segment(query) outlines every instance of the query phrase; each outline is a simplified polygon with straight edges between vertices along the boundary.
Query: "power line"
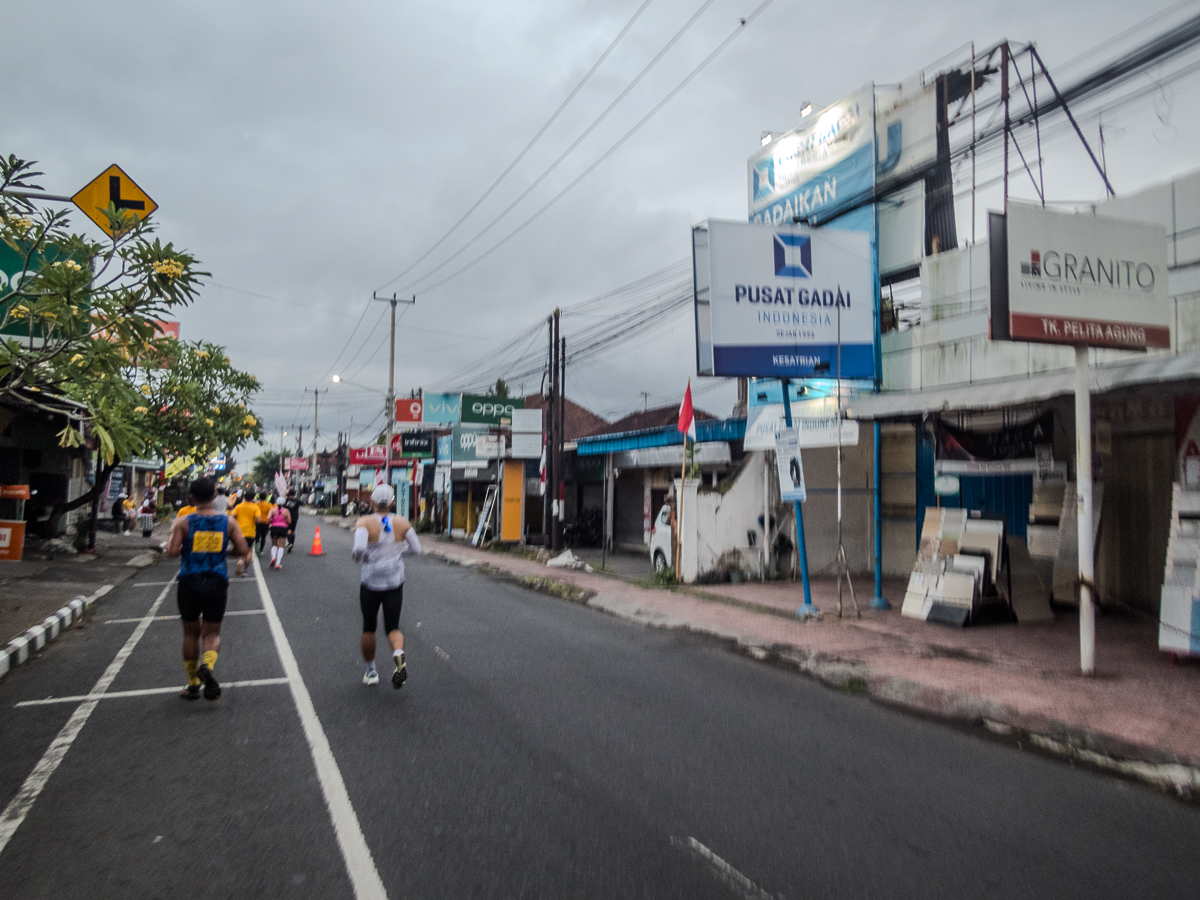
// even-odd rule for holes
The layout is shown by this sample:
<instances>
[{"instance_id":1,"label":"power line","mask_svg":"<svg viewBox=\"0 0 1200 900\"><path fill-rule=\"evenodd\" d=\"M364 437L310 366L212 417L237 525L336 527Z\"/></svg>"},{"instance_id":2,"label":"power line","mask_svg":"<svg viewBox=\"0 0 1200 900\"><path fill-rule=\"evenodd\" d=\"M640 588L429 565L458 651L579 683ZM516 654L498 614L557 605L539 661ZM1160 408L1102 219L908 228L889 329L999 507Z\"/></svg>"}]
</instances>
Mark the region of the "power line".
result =
<instances>
[{"instance_id":1,"label":"power line","mask_svg":"<svg viewBox=\"0 0 1200 900\"><path fill-rule=\"evenodd\" d=\"M403 271L380 287L377 291L382 291L406 275L427 258L466 221L492 193L501 182L508 176L534 145L545 133L590 79L632 27L653 0L645 0L585 75L533 137L503 172L469 209L424 253Z\"/></svg>"},{"instance_id":2,"label":"power line","mask_svg":"<svg viewBox=\"0 0 1200 900\"><path fill-rule=\"evenodd\" d=\"M456 270L448 276L422 289L427 293L447 283L479 263L515 237L542 215L560 199L573 189L622 146L701 72L774 0L763 0L759 7L745 19L741 20L739 26L723 41L670 92L640 120L581 174L505 237L470 262Z\"/></svg>"},{"instance_id":3,"label":"power line","mask_svg":"<svg viewBox=\"0 0 1200 900\"><path fill-rule=\"evenodd\" d=\"M665 55L686 33L715 0L704 0L699 9L624 89L552 164L498 215L464 245L432 269L408 284L402 292L411 290L447 265L472 246L502 220L556 169L661 60ZM471 263L435 285L422 289L428 291L440 286L475 263ZM524 224L499 243L502 244L524 228Z\"/></svg>"}]
</instances>

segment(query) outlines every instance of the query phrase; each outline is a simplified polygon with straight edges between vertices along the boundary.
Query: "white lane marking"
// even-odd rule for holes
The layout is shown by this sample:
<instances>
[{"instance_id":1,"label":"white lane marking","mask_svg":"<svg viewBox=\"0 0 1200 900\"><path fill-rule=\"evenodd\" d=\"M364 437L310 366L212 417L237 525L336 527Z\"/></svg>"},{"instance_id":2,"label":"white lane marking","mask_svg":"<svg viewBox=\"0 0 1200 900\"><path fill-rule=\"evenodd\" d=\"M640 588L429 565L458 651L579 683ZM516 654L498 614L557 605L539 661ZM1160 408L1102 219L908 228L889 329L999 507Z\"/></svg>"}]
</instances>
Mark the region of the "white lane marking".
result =
<instances>
[{"instance_id":1,"label":"white lane marking","mask_svg":"<svg viewBox=\"0 0 1200 900\"><path fill-rule=\"evenodd\" d=\"M772 895L760 888L744 875L693 837L689 837L685 839L672 837L670 843L694 854L710 866L717 876L746 900L774 900Z\"/></svg>"},{"instance_id":2,"label":"white lane marking","mask_svg":"<svg viewBox=\"0 0 1200 900\"><path fill-rule=\"evenodd\" d=\"M178 684L174 686L113 692L108 692L95 699L99 700L120 699L176 693L182 689ZM232 688L283 685L289 684L286 677L221 682L222 689ZM14 708L39 706L75 702L89 699L87 694L77 696L51 697L35 700L23 701L15 704Z\"/></svg>"},{"instance_id":3,"label":"white lane marking","mask_svg":"<svg viewBox=\"0 0 1200 900\"><path fill-rule=\"evenodd\" d=\"M128 585L131 587L160 586L170 585L175 584L175 578L169 581L147 582L135 582Z\"/></svg>"},{"instance_id":4,"label":"white lane marking","mask_svg":"<svg viewBox=\"0 0 1200 900\"><path fill-rule=\"evenodd\" d=\"M132 634L80 705L60 731L17 793L7 805L0 817L0 854L2 852L61 762L75 739L117 675L150 625L169 591L168 585L161 592Z\"/></svg>"},{"instance_id":5,"label":"white lane marking","mask_svg":"<svg viewBox=\"0 0 1200 900\"><path fill-rule=\"evenodd\" d=\"M256 580L280 660L283 666L313 759L338 842L357 900L387 900L387 895L368 847L328 740L320 722L267 586L259 560L256 556L253 560Z\"/></svg>"},{"instance_id":6,"label":"white lane marking","mask_svg":"<svg viewBox=\"0 0 1200 900\"><path fill-rule=\"evenodd\" d=\"M449 661L450 657L443 649L436 645L435 644L434 649L436 654L444 661Z\"/></svg>"},{"instance_id":7,"label":"white lane marking","mask_svg":"<svg viewBox=\"0 0 1200 900\"><path fill-rule=\"evenodd\" d=\"M261 615L265 614L265 609L258 609L233 611L225 611L224 617L234 616L255 615ZM102 624L127 624L141 621L141 618L122 618L118 619L105 620ZM179 615L167 615L163 616L156 616L153 621L175 621L179 620Z\"/></svg>"}]
</instances>

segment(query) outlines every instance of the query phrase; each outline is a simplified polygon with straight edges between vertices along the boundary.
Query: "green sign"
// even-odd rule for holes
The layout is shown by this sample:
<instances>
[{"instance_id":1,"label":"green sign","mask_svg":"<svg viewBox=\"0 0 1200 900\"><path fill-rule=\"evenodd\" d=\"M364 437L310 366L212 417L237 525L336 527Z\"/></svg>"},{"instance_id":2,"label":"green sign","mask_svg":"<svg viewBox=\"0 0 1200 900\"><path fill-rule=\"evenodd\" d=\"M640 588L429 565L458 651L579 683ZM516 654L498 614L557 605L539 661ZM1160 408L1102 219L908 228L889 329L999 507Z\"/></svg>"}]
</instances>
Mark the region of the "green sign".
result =
<instances>
[{"instance_id":1,"label":"green sign","mask_svg":"<svg viewBox=\"0 0 1200 900\"><path fill-rule=\"evenodd\" d=\"M463 393L462 398L461 416L460 421L465 424L497 425L510 425L513 409L525 409L525 398L501 398L493 396L473 395Z\"/></svg>"},{"instance_id":2,"label":"green sign","mask_svg":"<svg viewBox=\"0 0 1200 900\"><path fill-rule=\"evenodd\" d=\"M45 257L40 254L35 256L29 271L25 270L25 256L3 241L0 241L0 321L2 321L11 300L7 299L10 292L17 290L24 279L33 277L34 271L46 262ZM27 320L9 320L3 331L6 334L29 336L31 330ZM83 264L83 258L76 260Z\"/></svg>"}]
</instances>

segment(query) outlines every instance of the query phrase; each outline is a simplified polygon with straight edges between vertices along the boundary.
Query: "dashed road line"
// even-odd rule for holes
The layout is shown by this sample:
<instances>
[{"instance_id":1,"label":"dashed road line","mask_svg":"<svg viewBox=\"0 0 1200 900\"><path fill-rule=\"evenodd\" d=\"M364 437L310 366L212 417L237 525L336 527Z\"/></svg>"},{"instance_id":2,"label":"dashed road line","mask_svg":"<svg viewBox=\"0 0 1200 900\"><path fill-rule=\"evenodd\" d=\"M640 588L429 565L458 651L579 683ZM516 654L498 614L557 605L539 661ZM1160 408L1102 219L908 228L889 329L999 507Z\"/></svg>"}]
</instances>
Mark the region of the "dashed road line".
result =
<instances>
[{"instance_id":1,"label":"dashed road line","mask_svg":"<svg viewBox=\"0 0 1200 900\"><path fill-rule=\"evenodd\" d=\"M30 707L75 702L91 699L104 700L132 698L177 693L181 689L179 685L174 686L113 692L108 692L94 699L87 695L55 697L24 701L15 704L14 708ZM284 685L289 684L286 677L221 682L222 689L231 688Z\"/></svg>"},{"instance_id":2,"label":"dashed road line","mask_svg":"<svg viewBox=\"0 0 1200 900\"><path fill-rule=\"evenodd\" d=\"M450 657L448 653L438 646L434 644L434 649L436 654L444 661L449 661Z\"/></svg>"},{"instance_id":3,"label":"dashed road line","mask_svg":"<svg viewBox=\"0 0 1200 900\"><path fill-rule=\"evenodd\" d=\"M269 591L259 560L253 559L255 576L279 657L284 669L313 759L318 777L356 900L387 900L387 895L353 807L335 758L319 719Z\"/></svg>"},{"instance_id":4,"label":"dashed road line","mask_svg":"<svg viewBox=\"0 0 1200 900\"><path fill-rule=\"evenodd\" d=\"M265 610L260 608L259 609L230 611L226 611L223 616L265 615ZM106 625L119 624L128 624L142 621L142 618L121 618L106 620L102 623ZM152 621L179 621L179 615L166 615L164 616L156 616Z\"/></svg>"},{"instance_id":5,"label":"dashed road line","mask_svg":"<svg viewBox=\"0 0 1200 900\"><path fill-rule=\"evenodd\" d=\"M750 879L693 837L682 838L672 837L670 841L673 845L691 853L701 860L728 886L738 893L743 900L776 900L773 896L753 883Z\"/></svg>"},{"instance_id":6,"label":"dashed road line","mask_svg":"<svg viewBox=\"0 0 1200 900\"><path fill-rule=\"evenodd\" d=\"M0 854L21 824L99 702L119 673L153 620L169 591L168 585L160 593L145 616L86 697L60 731L19 790L0 815Z\"/></svg>"}]
</instances>

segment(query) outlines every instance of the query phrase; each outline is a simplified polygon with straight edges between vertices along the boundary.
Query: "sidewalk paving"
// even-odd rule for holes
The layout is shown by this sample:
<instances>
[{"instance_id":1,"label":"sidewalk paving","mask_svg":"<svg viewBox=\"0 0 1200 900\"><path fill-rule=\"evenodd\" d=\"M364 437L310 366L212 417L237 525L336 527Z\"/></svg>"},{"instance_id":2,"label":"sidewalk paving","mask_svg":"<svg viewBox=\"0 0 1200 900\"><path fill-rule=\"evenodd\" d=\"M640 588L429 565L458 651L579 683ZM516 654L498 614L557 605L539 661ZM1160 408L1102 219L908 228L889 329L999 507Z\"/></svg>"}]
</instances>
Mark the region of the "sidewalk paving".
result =
<instances>
[{"instance_id":1,"label":"sidewalk paving","mask_svg":"<svg viewBox=\"0 0 1200 900\"><path fill-rule=\"evenodd\" d=\"M1200 797L1200 662L1181 658L1177 664L1158 650L1156 624L1106 613L1098 616L1096 644L1097 674L1089 678L1079 674L1078 617L1072 610L1058 611L1055 623L1035 626L995 625L956 629L903 618L898 611L905 581L889 578L883 587L894 608L886 611L868 609L874 582L865 578L854 580L863 617L856 620L847 590L844 595L844 619L836 618L836 581L826 578L813 581L813 601L825 614L821 621L802 622L794 615L802 599L800 583L692 585L670 589L655 588L578 570L557 570L511 554L480 550L425 534L424 549L451 562L474 566L485 564L506 577L552 579L591 594L588 605L646 625L689 629L732 640L752 656L786 662L835 686L868 695L884 703L963 724L982 725L994 733L1186 795Z\"/></svg>"},{"instance_id":2,"label":"sidewalk paving","mask_svg":"<svg viewBox=\"0 0 1200 900\"><path fill-rule=\"evenodd\" d=\"M95 553L74 555L58 554L49 559L33 559L34 553L27 553L27 558L19 562L0 562L0 649L8 639L41 623L77 596L90 596L105 585L116 586L129 579L142 568L158 561L160 543L166 539L169 523L158 523L151 538L143 538L140 531L124 536L108 531L98 531Z\"/></svg>"}]
</instances>

